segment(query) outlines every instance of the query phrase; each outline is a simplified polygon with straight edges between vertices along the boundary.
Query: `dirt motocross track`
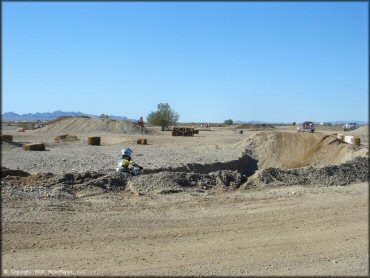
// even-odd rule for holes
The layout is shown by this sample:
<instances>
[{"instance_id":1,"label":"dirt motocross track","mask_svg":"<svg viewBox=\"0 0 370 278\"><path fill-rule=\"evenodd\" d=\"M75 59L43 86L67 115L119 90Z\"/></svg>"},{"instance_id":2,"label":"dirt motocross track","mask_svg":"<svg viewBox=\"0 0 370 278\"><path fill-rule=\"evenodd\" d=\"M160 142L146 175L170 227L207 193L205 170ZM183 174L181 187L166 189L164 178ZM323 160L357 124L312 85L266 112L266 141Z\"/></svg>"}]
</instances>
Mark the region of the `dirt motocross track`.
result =
<instances>
[{"instance_id":1,"label":"dirt motocross track","mask_svg":"<svg viewBox=\"0 0 370 278\"><path fill-rule=\"evenodd\" d=\"M192 137L172 137L169 132L162 132L150 127L144 137L148 139L148 145L136 145L136 138L142 138L129 123L117 123L106 125L94 119L71 119L55 122L46 128L18 133L11 127L3 126L3 134L13 134L15 143L2 143L2 165L11 170L2 170L2 217L3 275L68 275L176 275L222 275L226 276L277 275L368 275L368 147L345 144L336 140L336 131L331 128L314 134L297 134L294 127L280 127L264 130L245 130L243 134L236 134L232 128L212 128ZM114 170L121 148L128 145L134 148L134 160L145 168L145 174L137 177L115 174ZM24 152L20 145L31 142L44 142L48 149L43 152ZM67 142L54 142L54 138L62 133L77 136L80 140ZM87 136L102 136L102 146L90 146L86 144ZM362 142L368 142L368 134L358 129ZM124 128L125 134L118 134L106 127L116 130ZM72 125L79 120L79 129Z\"/></svg>"}]
</instances>

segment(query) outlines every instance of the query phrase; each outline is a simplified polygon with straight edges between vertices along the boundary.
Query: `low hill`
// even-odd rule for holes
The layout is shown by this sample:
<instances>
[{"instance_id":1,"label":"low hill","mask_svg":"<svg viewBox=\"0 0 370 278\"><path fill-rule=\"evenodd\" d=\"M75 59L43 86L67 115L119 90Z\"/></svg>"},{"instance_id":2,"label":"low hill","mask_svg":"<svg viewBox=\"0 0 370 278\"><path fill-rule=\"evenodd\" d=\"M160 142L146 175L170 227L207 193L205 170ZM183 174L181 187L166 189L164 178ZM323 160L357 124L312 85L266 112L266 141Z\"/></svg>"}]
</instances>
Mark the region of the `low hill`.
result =
<instances>
[{"instance_id":1,"label":"low hill","mask_svg":"<svg viewBox=\"0 0 370 278\"><path fill-rule=\"evenodd\" d=\"M55 134L92 134L90 133L98 134L102 133L121 134L133 134L140 133L140 129L133 126L132 122L128 121L111 120L103 119L95 119L84 116L79 117L63 117L49 122L45 127L38 130L35 132L46 134L46 133ZM151 131L145 130L144 133L148 133Z\"/></svg>"}]
</instances>

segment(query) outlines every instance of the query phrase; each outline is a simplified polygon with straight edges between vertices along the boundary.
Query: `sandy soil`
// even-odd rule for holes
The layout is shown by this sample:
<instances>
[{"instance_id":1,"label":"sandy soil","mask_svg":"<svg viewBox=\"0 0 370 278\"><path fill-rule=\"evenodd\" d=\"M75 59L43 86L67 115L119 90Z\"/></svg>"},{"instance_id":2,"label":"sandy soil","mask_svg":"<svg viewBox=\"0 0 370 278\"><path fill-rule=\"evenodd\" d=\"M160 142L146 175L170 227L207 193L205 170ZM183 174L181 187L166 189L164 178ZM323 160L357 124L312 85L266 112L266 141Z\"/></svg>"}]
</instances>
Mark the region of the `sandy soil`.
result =
<instances>
[{"instance_id":1,"label":"sandy soil","mask_svg":"<svg viewBox=\"0 0 370 278\"><path fill-rule=\"evenodd\" d=\"M124 193L112 193L70 201L45 200L34 202L20 202L6 205L3 209L3 271L13 272L30 270L32 275L37 270L53 271L60 274L109 275L314 275L368 275L368 184L362 183L343 187L294 187L252 191L190 195L185 193L153 197L137 197Z\"/></svg>"},{"instance_id":2,"label":"sandy soil","mask_svg":"<svg viewBox=\"0 0 370 278\"><path fill-rule=\"evenodd\" d=\"M365 276L369 274L368 239L368 183L337 177L327 186L325 182L287 185L275 183L252 187L244 186L251 177L234 181L233 187L221 177L235 177L234 172L211 172L222 169L234 171L255 158L259 174L273 166L282 171L310 171L312 166L320 173L319 178L326 178L324 168L331 172L342 167L349 176L358 172L348 172L348 165L357 157L368 157L368 147L364 144L358 147L335 141L337 131L323 130L315 134L296 134L295 127L277 127L267 130L247 130L242 134L236 134L233 128L213 128L192 137L172 137L169 132L160 132L154 127L146 134L139 134L127 127L125 134L116 134L108 129L102 130L95 126L77 130L68 123L58 122L54 132L42 130L16 132L14 127L2 126L2 133L13 135L15 144L2 143L2 166L12 169L20 169L34 175L29 177L2 178L2 238L3 254L2 267L3 275L69 275L197 275L240 275L346 275ZM48 179L53 175L66 175L79 172L97 171L103 178L112 177L121 148L127 145L134 147L134 160L142 165L149 173L129 180L127 185L109 191L101 183L102 179L88 186L86 182L62 183L60 176ZM151 183L166 182L169 187L176 183L176 188L184 185L179 177L191 178L179 172L189 168L187 175L197 175L195 184L174 194L159 194ZM43 141L47 146L47 152L24 152L20 144ZM81 140L56 144L54 137L61 134L76 135ZM102 136L102 146L89 146L86 142L88 136ZM136 145L137 138L148 138L149 145ZM356 130L364 139L368 141L367 130ZM144 194L134 194L134 186L143 190ZM206 190L200 184L205 181L211 181ZM120 130L119 123L115 123L114 130ZM49 172L53 174L35 175Z\"/></svg>"}]
</instances>

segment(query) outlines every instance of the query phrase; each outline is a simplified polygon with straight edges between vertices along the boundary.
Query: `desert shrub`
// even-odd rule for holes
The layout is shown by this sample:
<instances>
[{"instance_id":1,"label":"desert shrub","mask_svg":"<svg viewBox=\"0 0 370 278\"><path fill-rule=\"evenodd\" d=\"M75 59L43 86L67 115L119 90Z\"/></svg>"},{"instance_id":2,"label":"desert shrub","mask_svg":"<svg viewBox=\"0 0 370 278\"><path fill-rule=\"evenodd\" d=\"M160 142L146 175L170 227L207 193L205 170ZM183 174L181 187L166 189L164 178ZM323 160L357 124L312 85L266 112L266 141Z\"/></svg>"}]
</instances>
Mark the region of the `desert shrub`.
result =
<instances>
[{"instance_id":1,"label":"desert shrub","mask_svg":"<svg viewBox=\"0 0 370 278\"><path fill-rule=\"evenodd\" d=\"M179 114L178 113L173 111L168 103L161 103L159 104L158 105L158 110L154 112L152 112L147 116L147 120L149 124L159 126L161 126L162 130L163 131L169 128L169 126L174 125L175 125L179 118Z\"/></svg>"},{"instance_id":2,"label":"desert shrub","mask_svg":"<svg viewBox=\"0 0 370 278\"><path fill-rule=\"evenodd\" d=\"M26 129L24 130L29 130L33 129L34 124L31 122L20 122L19 125L19 127Z\"/></svg>"},{"instance_id":3,"label":"desert shrub","mask_svg":"<svg viewBox=\"0 0 370 278\"><path fill-rule=\"evenodd\" d=\"M224 125L233 125L233 120L231 119L226 120L224 121Z\"/></svg>"}]
</instances>

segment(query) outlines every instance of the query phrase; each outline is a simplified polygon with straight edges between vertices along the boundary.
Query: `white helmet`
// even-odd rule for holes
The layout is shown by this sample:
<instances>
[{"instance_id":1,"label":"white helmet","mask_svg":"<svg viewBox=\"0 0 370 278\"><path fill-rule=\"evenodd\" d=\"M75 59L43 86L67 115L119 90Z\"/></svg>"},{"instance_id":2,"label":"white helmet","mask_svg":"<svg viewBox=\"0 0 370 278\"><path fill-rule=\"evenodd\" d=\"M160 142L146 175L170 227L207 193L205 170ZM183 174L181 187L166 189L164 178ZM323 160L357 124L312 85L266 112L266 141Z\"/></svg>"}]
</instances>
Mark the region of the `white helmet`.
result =
<instances>
[{"instance_id":1,"label":"white helmet","mask_svg":"<svg viewBox=\"0 0 370 278\"><path fill-rule=\"evenodd\" d=\"M133 150L131 148L127 147L123 148L122 149L122 155L126 155L131 156L133 152Z\"/></svg>"}]
</instances>

